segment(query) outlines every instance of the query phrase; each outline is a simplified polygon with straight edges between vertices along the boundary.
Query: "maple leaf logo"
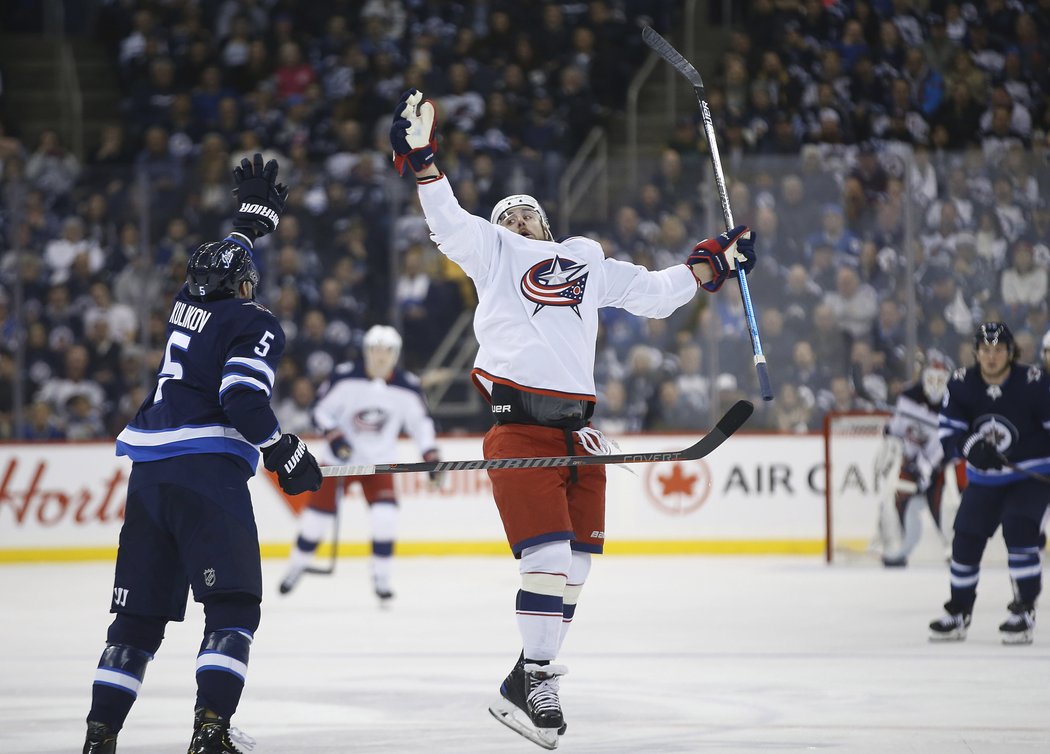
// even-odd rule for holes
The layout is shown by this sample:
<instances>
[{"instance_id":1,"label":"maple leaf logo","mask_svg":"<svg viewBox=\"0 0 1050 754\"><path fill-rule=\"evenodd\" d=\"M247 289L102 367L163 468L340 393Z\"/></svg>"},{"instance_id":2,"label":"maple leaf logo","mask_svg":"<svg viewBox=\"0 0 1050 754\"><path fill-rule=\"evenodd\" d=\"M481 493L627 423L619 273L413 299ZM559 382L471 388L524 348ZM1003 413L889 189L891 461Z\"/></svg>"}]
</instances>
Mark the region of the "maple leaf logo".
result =
<instances>
[{"instance_id":1,"label":"maple leaf logo","mask_svg":"<svg viewBox=\"0 0 1050 754\"><path fill-rule=\"evenodd\" d=\"M670 465L654 465L645 471L645 486L648 498L655 507L665 513L676 516L689 514L702 506L710 493L712 476L708 467L702 459L688 462L676 462Z\"/></svg>"},{"instance_id":2,"label":"maple leaf logo","mask_svg":"<svg viewBox=\"0 0 1050 754\"><path fill-rule=\"evenodd\" d=\"M663 487L663 496L668 496L674 494L683 494L690 497L693 495L693 489L698 477L697 475L686 475L681 464L675 463L669 475L658 475L657 479Z\"/></svg>"}]
</instances>

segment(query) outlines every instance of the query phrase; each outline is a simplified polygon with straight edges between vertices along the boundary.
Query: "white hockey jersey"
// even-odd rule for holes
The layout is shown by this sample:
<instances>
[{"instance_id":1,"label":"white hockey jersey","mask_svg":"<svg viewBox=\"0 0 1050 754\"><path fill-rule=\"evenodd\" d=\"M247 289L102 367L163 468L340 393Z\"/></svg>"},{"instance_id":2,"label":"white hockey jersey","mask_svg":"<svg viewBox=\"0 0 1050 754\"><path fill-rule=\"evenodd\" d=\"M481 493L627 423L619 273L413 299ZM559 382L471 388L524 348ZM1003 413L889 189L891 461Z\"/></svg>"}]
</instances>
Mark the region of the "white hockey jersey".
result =
<instances>
[{"instance_id":1,"label":"white hockey jersey","mask_svg":"<svg viewBox=\"0 0 1050 754\"><path fill-rule=\"evenodd\" d=\"M899 438L902 442L902 454L905 461L916 462L934 469L940 465L943 459L943 450L938 434L939 412L937 407L929 405L921 384L914 384L904 391L897 398L894 413L886 427L886 434Z\"/></svg>"},{"instance_id":2,"label":"white hockey jersey","mask_svg":"<svg viewBox=\"0 0 1050 754\"><path fill-rule=\"evenodd\" d=\"M532 392L595 402L594 369L599 307L618 307L640 316L663 319L692 298L697 290L696 278L684 263L658 272L606 257L600 244L584 237L571 237L557 243L526 238L461 209L446 177L417 187L431 236L441 251L464 270L477 287L479 302L473 322L480 348L472 374L476 385L488 399L493 381Z\"/></svg>"},{"instance_id":3,"label":"white hockey jersey","mask_svg":"<svg viewBox=\"0 0 1050 754\"><path fill-rule=\"evenodd\" d=\"M336 458L326 442L319 444L318 460L323 464L365 464L398 462L397 441L403 430L412 437L421 455L436 448L435 424L429 414L417 376L397 369L389 381L368 378L361 364L346 363L336 367L329 384L314 408L314 422L322 432L340 430L352 447L352 455L349 461Z\"/></svg>"}]
</instances>

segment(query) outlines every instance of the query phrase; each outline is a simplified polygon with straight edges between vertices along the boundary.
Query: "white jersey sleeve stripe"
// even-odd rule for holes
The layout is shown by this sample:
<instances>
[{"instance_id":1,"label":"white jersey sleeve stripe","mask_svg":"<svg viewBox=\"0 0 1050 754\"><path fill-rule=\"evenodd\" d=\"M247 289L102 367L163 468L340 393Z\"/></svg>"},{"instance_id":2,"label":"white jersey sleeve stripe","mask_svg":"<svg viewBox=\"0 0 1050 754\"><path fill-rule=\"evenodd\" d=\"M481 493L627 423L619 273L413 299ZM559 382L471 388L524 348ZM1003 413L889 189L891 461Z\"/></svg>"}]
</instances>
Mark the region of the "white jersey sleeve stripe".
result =
<instances>
[{"instance_id":1,"label":"white jersey sleeve stripe","mask_svg":"<svg viewBox=\"0 0 1050 754\"><path fill-rule=\"evenodd\" d=\"M275 374L273 370L264 360L244 357L233 357L225 361L226 365L238 365L246 367L265 376L269 385L272 387L275 381Z\"/></svg>"},{"instance_id":2,"label":"white jersey sleeve stripe","mask_svg":"<svg viewBox=\"0 0 1050 754\"><path fill-rule=\"evenodd\" d=\"M269 386L261 381L244 375L234 374L225 376L220 384L219 395L221 396L231 387L235 385L242 384L263 392L270 397L271 391Z\"/></svg>"}]
</instances>

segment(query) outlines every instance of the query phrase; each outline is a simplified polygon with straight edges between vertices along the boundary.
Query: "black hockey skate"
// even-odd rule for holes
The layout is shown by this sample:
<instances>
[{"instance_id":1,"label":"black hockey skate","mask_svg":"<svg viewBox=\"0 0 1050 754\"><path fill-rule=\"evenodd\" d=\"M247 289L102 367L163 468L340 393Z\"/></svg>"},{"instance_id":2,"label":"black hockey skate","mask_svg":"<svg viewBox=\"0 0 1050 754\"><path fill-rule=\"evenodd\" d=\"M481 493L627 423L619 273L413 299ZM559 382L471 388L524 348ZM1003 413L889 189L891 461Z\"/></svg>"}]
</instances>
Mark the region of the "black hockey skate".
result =
<instances>
[{"instance_id":1,"label":"black hockey skate","mask_svg":"<svg viewBox=\"0 0 1050 754\"><path fill-rule=\"evenodd\" d=\"M102 723L89 721L87 724L88 728L82 754L115 754L117 733L111 731L110 727Z\"/></svg>"},{"instance_id":2,"label":"black hockey skate","mask_svg":"<svg viewBox=\"0 0 1050 754\"><path fill-rule=\"evenodd\" d=\"M930 641L964 641L971 621L971 611L962 609L949 602L944 604L945 615L929 623L930 633L929 637Z\"/></svg>"},{"instance_id":3,"label":"black hockey skate","mask_svg":"<svg viewBox=\"0 0 1050 754\"><path fill-rule=\"evenodd\" d=\"M498 720L524 737L542 747L551 750L557 748L559 741L558 737L564 734L567 728L561 709L558 694L559 677L567 673L565 666L551 665L526 664L522 656L517 662L500 687L501 699L489 707L490 713Z\"/></svg>"},{"instance_id":4,"label":"black hockey skate","mask_svg":"<svg viewBox=\"0 0 1050 754\"><path fill-rule=\"evenodd\" d=\"M999 627L1001 637L1003 644L1030 644L1034 641L1035 613L1034 606L1020 601L1014 601L1009 604L1008 608L1010 615Z\"/></svg>"},{"instance_id":5,"label":"black hockey skate","mask_svg":"<svg viewBox=\"0 0 1050 754\"><path fill-rule=\"evenodd\" d=\"M231 728L229 720L219 717L211 717L206 715L206 710L199 708L195 711L193 736L187 754L244 754L255 748L255 741L241 732L236 728Z\"/></svg>"}]
</instances>

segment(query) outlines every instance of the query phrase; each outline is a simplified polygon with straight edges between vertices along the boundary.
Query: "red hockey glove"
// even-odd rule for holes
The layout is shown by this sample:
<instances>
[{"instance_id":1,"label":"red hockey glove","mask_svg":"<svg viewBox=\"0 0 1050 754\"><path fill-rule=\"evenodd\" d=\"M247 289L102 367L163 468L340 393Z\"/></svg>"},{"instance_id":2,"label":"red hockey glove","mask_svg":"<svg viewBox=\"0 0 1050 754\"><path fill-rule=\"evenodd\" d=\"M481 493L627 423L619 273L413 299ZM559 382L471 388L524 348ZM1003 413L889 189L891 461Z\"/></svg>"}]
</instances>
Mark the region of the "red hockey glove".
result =
<instances>
[{"instance_id":1,"label":"red hockey glove","mask_svg":"<svg viewBox=\"0 0 1050 754\"><path fill-rule=\"evenodd\" d=\"M706 291L716 292L728 278L737 276L738 265L747 274L753 269L756 259L754 247L755 235L746 225L738 225L731 230L720 234L716 237L702 241L695 246L685 263L691 267L696 264L703 263L709 264L713 274L712 281L700 284Z\"/></svg>"}]
</instances>

